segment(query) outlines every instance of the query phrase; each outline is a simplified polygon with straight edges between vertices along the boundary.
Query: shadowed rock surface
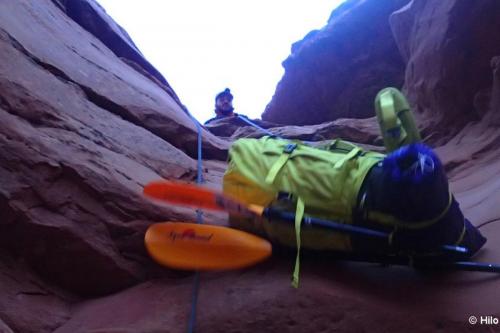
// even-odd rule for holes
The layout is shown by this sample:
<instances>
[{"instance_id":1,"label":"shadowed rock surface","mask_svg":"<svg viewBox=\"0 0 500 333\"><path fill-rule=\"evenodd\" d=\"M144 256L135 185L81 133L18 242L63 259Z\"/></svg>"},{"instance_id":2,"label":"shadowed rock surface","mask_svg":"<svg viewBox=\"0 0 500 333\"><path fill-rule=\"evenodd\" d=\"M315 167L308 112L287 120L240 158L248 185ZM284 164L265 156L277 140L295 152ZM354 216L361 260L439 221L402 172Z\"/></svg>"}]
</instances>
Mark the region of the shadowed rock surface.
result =
<instances>
[{"instance_id":1,"label":"shadowed rock surface","mask_svg":"<svg viewBox=\"0 0 500 333\"><path fill-rule=\"evenodd\" d=\"M247 127L255 129L256 127L249 124L249 122L254 124L264 129L275 127L280 125L273 123L264 121L257 119L248 119L238 115L238 116L222 118L213 121L205 125L205 128L213 134L219 137L223 137L228 138L234 135L239 129ZM261 130L260 133L262 136L265 132Z\"/></svg>"},{"instance_id":2,"label":"shadowed rock surface","mask_svg":"<svg viewBox=\"0 0 500 333\"><path fill-rule=\"evenodd\" d=\"M423 121L430 131L442 127L448 130L461 128L471 122L483 119L489 113L492 94L492 84L493 80L492 69L496 67L494 57L500 55L500 36L496 33L500 28L499 14L500 10L500 2L492 0L482 1L473 5L466 1L455 0L436 3L429 1L414 1L391 15L391 23L398 46L407 64L405 75L405 91L415 111L424 117Z\"/></svg>"},{"instance_id":3,"label":"shadowed rock surface","mask_svg":"<svg viewBox=\"0 0 500 333\"><path fill-rule=\"evenodd\" d=\"M0 332L186 332L194 275L162 268L149 258L143 244L144 231L153 221L195 221L195 210L158 204L143 197L142 188L147 182L161 178L195 182L197 127L162 75L150 67L124 31L93 1L21 0L0 2L0 239ZM325 48L315 61L324 72L307 74L318 79L309 98L333 106L314 118L325 123L308 126L280 126L265 121L258 124L281 137L318 141L341 137L380 151L381 141L375 118L358 120L353 108L341 108L354 92L322 99L339 74L329 61L343 51L347 56L338 62L354 85L374 82L381 87L390 84L383 72L406 76L404 85L427 143L432 144L445 164L453 191L467 218L480 227L489 242L475 259L486 262L500 262L500 55L498 39L499 5L494 1L404 1L350 0L331 14L331 25L342 23L334 34L356 33L367 21L367 7L374 10L371 20L375 31L369 54L395 57L391 47L398 49L408 66L384 63L376 57L357 62L352 73L348 55L367 55L351 44L339 44L333 49ZM295 256L278 252L271 260L246 270L216 273L202 273L196 325L197 332L488 332L498 330L498 326L468 325L469 315L500 315L500 278L496 275L463 272L445 273L416 271L411 268L335 262L325 256L303 254L300 290L289 286ZM220 138L203 129L203 175L209 187L220 188L228 146L236 138L262 136L256 129L229 124L216 127ZM225 214L204 213L205 223L226 225ZM298 96L295 88L282 82L274 96ZM294 47L294 52L320 52L305 41ZM356 101L371 100L363 117L373 116L372 102L375 91ZM309 113L293 113L297 124L307 124ZM378 25L384 16L390 21L392 32ZM362 81L361 67L373 74L368 81ZM275 117L291 117L283 107ZM307 73L308 63L292 65ZM330 28L314 33L311 42ZM69 11L69 4L83 10ZM354 34L353 40L368 38Z\"/></svg>"},{"instance_id":4,"label":"shadowed rock surface","mask_svg":"<svg viewBox=\"0 0 500 333\"><path fill-rule=\"evenodd\" d=\"M263 120L288 125L304 125L317 124L341 118L365 118L373 116L373 101L378 91L388 86L402 87L404 75L404 63L392 36L388 18L391 13L406 4L409 0L348 0L332 13L327 25L320 30L311 32L301 41L292 46L292 54L282 63L286 73L278 84L275 94L262 116Z\"/></svg>"},{"instance_id":5,"label":"shadowed rock surface","mask_svg":"<svg viewBox=\"0 0 500 333\"><path fill-rule=\"evenodd\" d=\"M141 196L142 186L147 182L161 178L193 181L196 177L196 158L197 135L195 123L159 84L123 62L100 41L73 21L51 1L5 1L0 3L0 185L0 261L7 270L2 270L2 296L0 300L0 319L15 332L51 332L63 321L67 320L69 307L79 297L108 294L133 285L152 276L169 274L152 263L143 246L144 231L152 221L173 220L193 220L196 212L183 208L159 206ZM203 130L204 157L226 159L228 143ZM204 173L210 185L219 186L223 167L212 161L212 168ZM56 291L60 288L72 297L62 298ZM208 214L207 221L216 219ZM27 271L34 271L28 279Z\"/></svg>"}]
</instances>

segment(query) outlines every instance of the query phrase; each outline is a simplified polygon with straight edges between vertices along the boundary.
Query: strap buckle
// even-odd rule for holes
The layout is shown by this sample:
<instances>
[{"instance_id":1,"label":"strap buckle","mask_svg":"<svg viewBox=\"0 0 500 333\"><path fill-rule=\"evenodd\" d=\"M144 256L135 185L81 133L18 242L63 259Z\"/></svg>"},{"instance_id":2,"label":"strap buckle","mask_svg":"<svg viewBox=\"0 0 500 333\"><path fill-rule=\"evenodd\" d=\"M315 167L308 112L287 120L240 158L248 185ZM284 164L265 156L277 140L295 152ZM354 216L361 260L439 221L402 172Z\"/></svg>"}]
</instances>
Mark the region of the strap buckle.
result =
<instances>
[{"instance_id":1,"label":"strap buckle","mask_svg":"<svg viewBox=\"0 0 500 333\"><path fill-rule=\"evenodd\" d=\"M297 147L297 144L293 143L288 143L290 144L285 145L283 152L287 154L291 154Z\"/></svg>"}]
</instances>

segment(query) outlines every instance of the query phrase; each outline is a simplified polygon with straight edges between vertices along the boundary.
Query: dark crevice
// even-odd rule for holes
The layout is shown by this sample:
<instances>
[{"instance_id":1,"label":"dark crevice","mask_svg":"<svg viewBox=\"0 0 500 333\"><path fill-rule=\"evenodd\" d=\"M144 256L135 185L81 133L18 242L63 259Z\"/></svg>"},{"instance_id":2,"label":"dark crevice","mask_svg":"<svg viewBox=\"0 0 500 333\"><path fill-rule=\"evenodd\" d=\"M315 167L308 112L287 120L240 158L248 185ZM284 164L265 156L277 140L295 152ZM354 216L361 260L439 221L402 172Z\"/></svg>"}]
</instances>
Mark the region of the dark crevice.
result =
<instances>
[{"instance_id":1,"label":"dark crevice","mask_svg":"<svg viewBox=\"0 0 500 333\"><path fill-rule=\"evenodd\" d=\"M500 222L500 218L494 218L496 219L492 219L482 223L477 226L478 229L486 225L498 222Z\"/></svg>"},{"instance_id":2,"label":"dark crevice","mask_svg":"<svg viewBox=\"0 0 500 333\"><path fill-rule=\"evenodd\" d=\"M10 103L1 95L0 96L0 108L5 109L7 111L12 109L12 107Z\"/></svg>"},{"instance_id":3,"label":"dark crevice","mask_svg":"<svg viewBox=\"0 0 500 333\"><path fill-rule=\"evenodd\" d=\"M13 47L23 54L37 65L53 74L57 78L65 83L71 83L81 88L88 100L100 108L104 109L116 115L129 122L146 129L163 139L164 139L161 131L144 127L140 120L125 108L105 97L99 94L90 88L72 80L66 73L52 65L44 62L32 54L25 48L13 37L2 29L1 30L8 36ZM194 158L197 156L196 148L191 148L189 144L186 144L186 140L179 139L179 141L175 141L169 142L190 156ZM9 102L0 96L0 106L10 107Z\"/></svg>"},{"instance_id":4,"label":"dark crevice","mask_svg":"<svg viewBox=\"0 0 500 333\"><path fill-rule=\"evenodd\" d=\"M92 89L86 86L81 85L76 83L82 89L86 96L88 100L100 108L107 110L114 114L119 116L128 121L141 127L142 127L139 122L127 109L112 101L106 97L99 94Z\"/></svg>"},{"instance_id":5,"label":"dark crevice","mask_svg":"<svg viewBox=\"0 0 500 333\"><path fill-rule=\"evenodd\" d=\"M51 73L60 80L66 83L70 83L75 85L82 89L88 100L97 106L114 114L129 122L145 129L168 142L184 152L189 156L193 158L197 158L197 152L196 147L192 146L184 139L179 136L179 140L170 141L165 139L162 132L153 128L144 127L140 120L128 110L107 98L99 94L92 89L73 80L65 73L63 71L52 65L44 62L32 54L25 48L12 36L2 29L1 30L8 36L13 47L30 59L32 62ZM0 102L9 107L9 104L6 100L2 99Z\"/></svg>"},{"instance_id":6,"label":"dark crevice","mask_svg":"<svg viewBox=\"0 0 500 333\"><path fill-rule=\"evenodd\" d=\"M69 125L63 123L62 118L58 116L54 108L41 100L35 99L25 87L18 84L17 82L0 82L0 108L1 108L10 114L23 119L35 127L56 127L67 130ZM9 98L1 95L4 90Z\"/></svg>"},{"instance_id":7,"label":"dark crevice","mask_svg":"<svg viewBox=\"0 0 500 333\"><path fill-rule=\"evenodd\" d=\"M70 79L65 73L56 67L50 64L46 63L42 61L31 53L18 42L14 37L9 34L4 30L3 30L9 38L11 43L15 49L22 53L34 62L34 63L48 71L65 83L70 82L76 83Z\"/></svg>"},{"instance_id":8,"label":"dark crevice","mask_svg":"<svg viewBox=\"0 0 500 333\"><path fill-rule=\"evenodd\" d=\"M445 172L450 176L451 176L454 170L459 167L463 164L463 162L451 161L444 165Z\"/></svg>"},{"instance_id":9,"label":"dark crevice","mask_svg":"<svg viewBox=\"0 0 500 333\"><path fill-rule=\"evenodd\" d=\"M173 138L165 139L161 130L149 127L145 127L137 117L127 109L99 94L90 88L76 83L83 90L88 100L97 106L114 114L129 122L145 129L176 147L184 152L189 156L193 158L197 158L197 153L196 146L192 145L182 137L178 137L178 141ZM190 130L187 127L186 130Z\"/></svg>"},{"instance_id":10,"label":"dark crevice","mask_svg":"<svg viewBox=\"0 0 500 333\"><path fill-rule=\"evenodd\" d=\"M63 0L52 0L52 1L60 10L65 11L65 9L64 4L60 1L65 1Z\"/></svg>"}]
</instances>

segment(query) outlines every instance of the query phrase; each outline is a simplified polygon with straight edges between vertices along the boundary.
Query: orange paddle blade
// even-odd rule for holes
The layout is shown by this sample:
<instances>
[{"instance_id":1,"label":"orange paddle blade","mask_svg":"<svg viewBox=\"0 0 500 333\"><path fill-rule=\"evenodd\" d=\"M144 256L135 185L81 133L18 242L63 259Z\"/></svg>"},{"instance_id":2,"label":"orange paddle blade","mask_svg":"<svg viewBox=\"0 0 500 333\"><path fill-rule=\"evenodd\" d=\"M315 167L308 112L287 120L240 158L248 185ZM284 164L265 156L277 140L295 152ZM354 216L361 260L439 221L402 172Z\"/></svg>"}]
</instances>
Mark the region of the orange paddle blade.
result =
<instances>
[{"instance_id":1,"label":"orange paddle blade","mask_svg":"<svg viewBox=\"0 0 500 333\"><path fill-rule=\"evenodd\" d=\"M222 270L243 268L258 263L271 255L272 249L271 244L266 240L251 234L231 228L218 226L200 224L176 222L165 222L151 225L148 229L145 236L145 245L151 257L160 264L171 268L187 270Z\"/></svg>"},{"instance_id":2,"label":"orange paddle blade","mask_svg":"<svg viewBox=\"0 0 500 333\"><path fill-rule=\"evenodd\" d=\"M235 200L231 199L216 191L200 186L190 184L165 181L156 181L147 184L144 188L143 193L148 196L156 199L176 204L221 211L227 211L231 213L251 217L255 216L255 212L251 210L243 204Z\"/></svg>"}]
</instances>

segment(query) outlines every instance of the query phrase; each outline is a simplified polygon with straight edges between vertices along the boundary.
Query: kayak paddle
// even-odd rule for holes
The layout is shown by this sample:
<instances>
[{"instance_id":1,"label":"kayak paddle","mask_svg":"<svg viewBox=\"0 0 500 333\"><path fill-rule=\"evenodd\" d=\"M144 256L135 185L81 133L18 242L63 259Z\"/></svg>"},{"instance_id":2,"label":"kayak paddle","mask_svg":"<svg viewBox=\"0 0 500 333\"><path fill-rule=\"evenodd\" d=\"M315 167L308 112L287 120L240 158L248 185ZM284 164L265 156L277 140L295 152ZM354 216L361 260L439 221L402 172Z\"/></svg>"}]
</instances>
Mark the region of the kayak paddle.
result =
<instances>
[{"instance_id":1,"label":"kayak paddle","mask_svg":"<svg viewBox=\"0 0 500 333\"><path fill-rule=\"evenodd\" d=\"M177 204L220 211L226 211L230 213L251 217L263 216L270 219L275 218L288 221L295 221L295 214L268 207L263 207L255 205L246 205L233 199L229 198L218 192L204 187L188 184L163 181L157 181L147 184L144 188L144 194L153 198ZM378 238L386 238L390 236L387 233L367 228L306 216L305 215L302 222L306 225L322 227L345 233ZM450 262L434 263L425 266L430 268L488 272L500 273L500 265L487 263L481 263L469 261L454 261ZM461 255L468 253L468 249L463 247L452 245L443 245L441 251ZM210 247L205 247L206 251L210 252ZM226 227L210 226L214 228L224 228ZM231 230L238 231L230 228L226 228ZM162 259L155 258L157 261Z\"/></svg>"},{"instance_id":2,"label":"kayak paddle","mask_svg":"<svg viewBox=\"0 0 500 333\"><path fill-rule=\"evenodd\" d=\"M249 233L226 227L201 224L177 222L164 222L154 224L149 227L145 236L145 245L152 258L160 264L171 268L187 270L224 270L241 268L253 265L269 257L272 252L270 243L266 240Z\"/></svg>"},{"instance_id":3,"label":"kayak paddle","mask_svg":"<svg viewBox=\"0 0 500 333\"><path fill-rule=\"evenodd\" d=\"M255 216L255 212L251 210L245 205L222 194L207 188L195 185L184 183L165 181L155 181L147 184L144 188L143 193L152 198L180 205L207 209L219 211L227 211L231 213L249 217Z\"/></svg>"}]
</instances>

